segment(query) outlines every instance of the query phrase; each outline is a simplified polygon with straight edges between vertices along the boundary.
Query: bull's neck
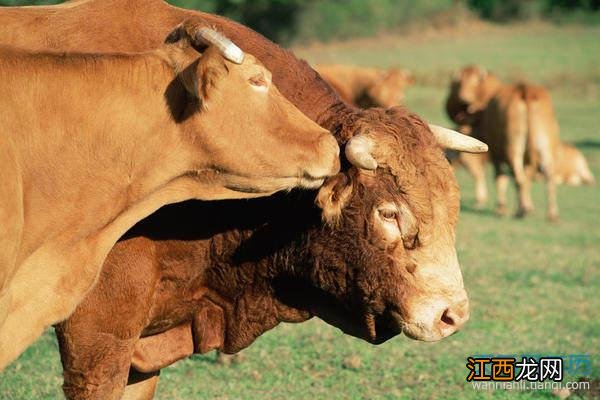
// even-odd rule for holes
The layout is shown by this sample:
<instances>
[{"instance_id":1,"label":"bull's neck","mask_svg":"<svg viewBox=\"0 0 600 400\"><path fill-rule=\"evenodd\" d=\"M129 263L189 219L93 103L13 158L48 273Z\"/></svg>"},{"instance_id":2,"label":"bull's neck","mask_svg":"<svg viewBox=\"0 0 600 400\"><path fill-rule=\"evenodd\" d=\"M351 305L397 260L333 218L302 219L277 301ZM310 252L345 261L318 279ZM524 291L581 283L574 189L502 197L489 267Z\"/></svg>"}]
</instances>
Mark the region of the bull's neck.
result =
<instances>
[{"instance_id":1,"label":"bull's neck","mask_svg":"<svg viewBox=\"0 0 600 400\"><path fill-rule=\"evenodd\" d=\"M314 231L319 229L320 217L307 211L311 209L312 202L298 204L296 208L289 208L290 213L300 213L304 218L281 219L286 222L278 226L266 225L262 228L244 232L231 243L236 249L225 263L216 262L208 276L208 286L220 294L221 307L225 310L226 326L226 338L223 350L230 352L236 352L248 346L259 336L282 322L303 322L311 317L310 310L303 306L296 283L308 282L313 266L313 256L309 238ZM214 249L220 248L213 245Z\"/></svg>"},{"instance_id":2,"label":"bull's neck","mask_svg":"<svg viewBox=\"0 0 600 400\"><path fill-rule=\"evenodd\" d=\"M177 172L185 168L186 156L177 151L180 146L165 104L164 92L172 78L156 57L131 56L75 56L64 59L52 56L24 57L20 64L27 73L15 74L8 89L11 101L21 106L7 125L12 133L25 187L23 195L26 241L23 245L23 257L44 242L55 240L65 243L88 238L115 219L124 211L176 177ZM48 107L30 99L43 98Z\"/></svg>"}]
</instances>

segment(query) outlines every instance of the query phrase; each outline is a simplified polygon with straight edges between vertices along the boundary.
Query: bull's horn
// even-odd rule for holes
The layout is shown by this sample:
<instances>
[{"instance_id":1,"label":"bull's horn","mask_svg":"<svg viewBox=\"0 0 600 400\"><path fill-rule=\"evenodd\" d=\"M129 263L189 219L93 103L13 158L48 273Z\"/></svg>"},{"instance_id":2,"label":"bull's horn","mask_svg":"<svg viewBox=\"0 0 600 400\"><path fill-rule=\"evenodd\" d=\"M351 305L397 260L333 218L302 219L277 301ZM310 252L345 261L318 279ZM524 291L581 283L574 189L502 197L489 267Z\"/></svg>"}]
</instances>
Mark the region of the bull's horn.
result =
<instances>
[{"instance_id":1,"label":"bull's horn","mask_svg":"<svg viewBox=\"0 0 600 400\"><path fill-rule=\"evenodd\" d=\"M237 64L241 64L244 59L244 52L229 39L220 33L210 28L202 27L195 32L195 39L216 46L226 59Z\"/></svg>"},{"instance_id":2,"label":"bull's horn","mask_svg":"<svg viewBox=\"0 0 600 400\"><path fill-rule=\"evenodd\" d=\"M350 163L360 168L370 170L375 170L377 167L377 162L371 154L374 147L374 143L372 139L360 134L358 134L350 139L345 146L345 153L346 157Z\"/></svg>"},{"instance_id":3,"label":"bull's horn","mask_svg":"<svg viewBox=\"0 0 600 400\"><path fill-rule=\"evenodd\" d=\"M438 143L444 148L454 150L472 153L483 153L488 151L488 145L474 138L440 126L429 124L429 127Z\"/></svg>"}]
</instances>

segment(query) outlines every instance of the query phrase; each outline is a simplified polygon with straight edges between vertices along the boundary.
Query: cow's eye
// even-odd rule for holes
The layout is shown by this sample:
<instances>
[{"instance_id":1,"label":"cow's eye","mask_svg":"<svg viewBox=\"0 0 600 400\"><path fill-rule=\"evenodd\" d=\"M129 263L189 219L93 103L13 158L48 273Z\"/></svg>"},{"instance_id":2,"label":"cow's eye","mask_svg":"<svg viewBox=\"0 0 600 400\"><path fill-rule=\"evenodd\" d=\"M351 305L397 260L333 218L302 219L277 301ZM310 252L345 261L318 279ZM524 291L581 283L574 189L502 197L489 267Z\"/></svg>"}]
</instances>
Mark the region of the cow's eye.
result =
<instances>
[{"instance_id":1,"label":"cow's eye","mask_svg":"<svg viewBox=\"0 0 600 400\"><path fill-rule=\"evenodd\" d=\"M380 209L379 211L379 215L380 215L382 219L390 221L397 221L398 214L398 210L388 209Z\"/></svg>"},{"instance_id":2,"label":"cow's eye","mask_svg":"<svg viewBox=\"0 0 600 400\"><path fill-rule=\"evenodd\" d=\"M257 74L249 79L249 83L254 86L261 87L265 87L267 86L267 82L262 74Z\"/></svg>"}]
</instances>

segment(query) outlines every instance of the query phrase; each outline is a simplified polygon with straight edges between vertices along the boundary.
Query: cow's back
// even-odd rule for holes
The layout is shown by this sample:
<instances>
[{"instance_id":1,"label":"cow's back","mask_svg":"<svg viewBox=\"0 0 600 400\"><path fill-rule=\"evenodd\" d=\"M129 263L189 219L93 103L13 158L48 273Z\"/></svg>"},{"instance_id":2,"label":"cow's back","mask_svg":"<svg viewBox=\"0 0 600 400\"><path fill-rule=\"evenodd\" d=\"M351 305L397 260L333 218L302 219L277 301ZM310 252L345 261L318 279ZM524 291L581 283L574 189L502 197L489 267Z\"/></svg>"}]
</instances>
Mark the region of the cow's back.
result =
<instances>
[{"instance_id":1,"label":"cow's back","mask_svg":"<svg viewBox=\"0 0 600 400\"><path fill-rule=\"evenodd\" d=\"M112 0L105 1L81 0L50 6L20 7L10 7L0 8L0 44L36 51L46 50L85 52L142 52L158 47L174 26L181 22L181 17L177 10L160 1L130 0L126 1ZM150 6L154 9L152 13L143 13L139 10ZM107 21L111 22L108 29Z\"/></svg>"},{"instance_id":2,"label":"cow's back","mask_svg":"<svg viewBox=\"0 0 600 400\"><path fill-rule=\"evenodd\" d=\"M502 161L508 161L507 157L514 152L522 153L524 150L527 155L527 161L534 164L542 161L546 164L554 159L559 136L557 123L550 96L546 89L541 87L522 83L502 86L497 93L490 101L484 113L482 124L479 128L480 136L489 144L491 156Z\"/></svg>"}]
</instances>

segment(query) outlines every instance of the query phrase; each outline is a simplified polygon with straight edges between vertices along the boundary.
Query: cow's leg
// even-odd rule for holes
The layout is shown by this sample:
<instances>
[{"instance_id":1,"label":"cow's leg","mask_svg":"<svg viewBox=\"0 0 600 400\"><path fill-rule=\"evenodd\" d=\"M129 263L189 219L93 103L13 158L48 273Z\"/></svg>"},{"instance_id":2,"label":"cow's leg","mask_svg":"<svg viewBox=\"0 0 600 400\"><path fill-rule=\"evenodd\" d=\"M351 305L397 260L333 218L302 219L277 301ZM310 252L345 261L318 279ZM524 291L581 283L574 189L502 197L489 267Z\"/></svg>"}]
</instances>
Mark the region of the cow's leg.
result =
<instances>
[{"instance_id":1,"label":"cow's leg","mask_svg":"<svg viewBox=\"0 0 600 400\"><path fill-rule=\"evenodd\" d=\"M139 372L132 368L129 375L129 379L123 395L122 400L153 400L159 378L160 371L148 373Z\"/></svg>"},{"instance_id":2,"label":"cow's leg","mask_svg":"<svg viewBox=\"0 0 600 400\"><path fill-rule=\"evenodd\" d=\"M513 145L508 147L508 161L514 177L518 196L519 207L516 216L519 217L524 217L533 210L533 203L531 199L531 180L525 168L525 156L527 135L522 135L514 139Z\"/></svg>"},{"instance_id":3,"label":"cow's leg","mask_svg":"<svg viewBox=\"0 0 600 400\"><path fill-rule=\"evenodd\" d=\"M78 263L74 263L56 254L60 251L41 249L30 256L20 265L10 283L12 294L7 316L0 330L0 369L7 365L15 359L42 334L46 327L69 316L88 291L94 282L100 269L99 264L89 265L81 270ZM44 269L39 269L44 265L48 266Z\"/></svg>"},{"instance_id":4,"label":"cow's leg","mask_svg":"<svg viewBox=\"0 0 600 400\"><path fill-rule=\"evenodd\" d=\"M550 154L541 154L540 161L540 165L545 181L546 185L547 207L547 219L552 222L557 222L559 218L559 212L556 195L556 177L553 160Z\"/></svg>"},{"instance_id":5,"label":"cow's leg","mask_svg":"<svg viewBox=\"0 0 600 400\"><path fill-rule=\"evenodd\" d=\"M66 398L70 400L115 399L120 399L127 383L129 368L134 348L135 339L122 339L111 334L82 330L62 325L56 328L57 335L61 352L61 360L63 365L64 377L63 390Z\"/></svg>"},{"instance_id":6,"label":"cow's leg","mask_svg":"<svg viewBox=\"0 0 600 400\"><path fill-rule=\"evenodd\" d=\"M485 178L485 165L488 157L484 154L480 154L460 153L460 162L464 165L475 181L475 189L476 207L481 208L485 206L488 196Z\"/></svg>"},{"instance_id":7,"label":"cow's leg","mask_svg":"<svg viewBox=\"0 0 600 400\"><path fill-rule=\"evenodd\" d=\"M495 161L494 164L495 175L496 193L496 214L503 217L507 215L507 209L506 194L509 181L509 177L502 170L502 166L500 162Z\"/></svg>"}]
</instances>

